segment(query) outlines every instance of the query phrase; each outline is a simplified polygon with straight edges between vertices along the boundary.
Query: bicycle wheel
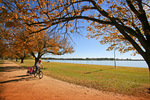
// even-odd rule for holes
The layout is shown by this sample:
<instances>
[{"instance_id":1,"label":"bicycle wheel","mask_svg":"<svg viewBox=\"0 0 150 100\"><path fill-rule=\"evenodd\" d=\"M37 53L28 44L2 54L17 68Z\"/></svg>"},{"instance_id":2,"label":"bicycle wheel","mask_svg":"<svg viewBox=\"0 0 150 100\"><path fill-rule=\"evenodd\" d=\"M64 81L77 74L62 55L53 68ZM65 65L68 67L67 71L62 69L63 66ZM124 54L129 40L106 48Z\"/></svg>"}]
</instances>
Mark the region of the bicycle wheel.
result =
<instances>
[{"instance_id":1,"label":"bicycle wheel","mask_svg":"<svg viewBox=\"0 0 150 100\"><path fill-rule=\"evenodd\" d=\"M39 74L39 79L43 78L43 72L41 71L39 71L38 76Z\"/></svg>"}]
</instances>

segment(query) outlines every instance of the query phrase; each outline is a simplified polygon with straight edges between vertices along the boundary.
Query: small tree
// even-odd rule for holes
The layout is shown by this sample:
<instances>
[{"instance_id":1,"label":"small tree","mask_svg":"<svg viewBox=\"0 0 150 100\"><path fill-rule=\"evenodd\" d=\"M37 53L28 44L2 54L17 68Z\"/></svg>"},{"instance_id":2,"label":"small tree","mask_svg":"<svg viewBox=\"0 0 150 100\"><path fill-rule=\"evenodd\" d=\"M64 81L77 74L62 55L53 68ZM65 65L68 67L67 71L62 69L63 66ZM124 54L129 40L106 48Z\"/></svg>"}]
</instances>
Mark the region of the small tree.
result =
<instances>
[{"instance_id":1,"label":"small tree","mask_svg":"<svg viewBox=\"0 0 150 100\"><path fill-rule=\"evenodd\" d=\"M27 54L29 54L29 49L27 48L30 48L29 34L27 33L28 32L20 28L12 28L14 29L7 28L2 25L1 28L1 35L0 33L1 37L2 37L0 43L1 41L1 52L4 57L19 58L21 59L21 63L23 63L23 61Z\"/></svg>"},{"instance_id":2,"label":"small tree","mask_svg":"<svg viewBox=\"0 0 150 100\"><path fill-rule=\"evenodd\" d=\"M62 40L60 36L47 36L46 31L44 31L39 33L33 34L32 35L32 49L30 54L35 58L35 65L44 54L48 54L48 53L56 55L62 55L66 53L70 53L74 52L73 48L67 40L68 39L63 38Z\"/></svg>"},{"instance_id":3,"label":"small tree","mask_svg":"<svg viewBox=\"0 0 150 100\"><path fill-rule=\"evenodd\" d=\"M31 44L29 36L30 38L30 36L26 30L22 29L18 28L20 29L14 29L16 30L12 33L14 34L10 43L11 50L13 54L14 55L18 58L22 59L21 60L21 62L22 64L25 58L30 52Z\"/></svg>"}]
</instances>

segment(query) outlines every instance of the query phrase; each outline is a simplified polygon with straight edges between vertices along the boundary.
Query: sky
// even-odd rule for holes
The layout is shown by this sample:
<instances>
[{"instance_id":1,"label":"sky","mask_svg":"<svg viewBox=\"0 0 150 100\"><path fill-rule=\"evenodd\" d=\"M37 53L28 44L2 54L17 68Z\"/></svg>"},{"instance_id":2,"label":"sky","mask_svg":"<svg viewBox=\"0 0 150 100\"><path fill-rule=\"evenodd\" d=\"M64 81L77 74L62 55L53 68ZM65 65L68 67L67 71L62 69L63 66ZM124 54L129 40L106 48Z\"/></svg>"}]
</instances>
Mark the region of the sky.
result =
<instances>
[{"instance_id":1,"label":"sky","mask_svg":"<svg viewBox=\"0 0 150 100\"><path fill-rule=\"evenodd\" d=\"M99 40L94 39L90 39L86 38L86 34L88 33L85 29L82 33L82 36L78 34L72 34L72 36L71 36L73 40L74 44L74 48L75 52L71 54L58 55L54 55L48 54L44 55L43 57L61 58L114 58L114 50L110 51L106 51L106 50L109 45L107 44L103 45L99 43ZM124 53L120 53L119 51L115 51L116 58L125 59L143 59L141 55L137 54L136 56L131 56L132 52Z\"/></svg>"},{"instance_id":2,"label":"sky","mask_svg":"<svg viewBox=\"0 0 150 100\"><path fill-rule=\"evenodd\" d=\"M72 39L75 44L74 43L74 48L75 52L71 54L57 55L53 55L49 54L42 56L44 57L65 58L114 58L114 50L112 51L106 51L106 50L109 46L109 44L103 44L105 45L100 44L99 40L94 39L96 38L91 39L90 37L90 39L86 38L87 32L85 27L82 31L82 36L78 34L71 34ZM143 59L141 55L137 54L136 56L131 56L132 52L124 53L120 53L119 51L115 51L116 57L116 58L123 59ZM84 27L89 25L87 24L89 23L79 23L82 24ZM103 7L105 8L106 6L104 5ZM94 12L90 12L90 14L92 13ZM89 13L88 11L87 14ZM95 11L94 13L96 13Z\"/></svg>"}]
</instances>

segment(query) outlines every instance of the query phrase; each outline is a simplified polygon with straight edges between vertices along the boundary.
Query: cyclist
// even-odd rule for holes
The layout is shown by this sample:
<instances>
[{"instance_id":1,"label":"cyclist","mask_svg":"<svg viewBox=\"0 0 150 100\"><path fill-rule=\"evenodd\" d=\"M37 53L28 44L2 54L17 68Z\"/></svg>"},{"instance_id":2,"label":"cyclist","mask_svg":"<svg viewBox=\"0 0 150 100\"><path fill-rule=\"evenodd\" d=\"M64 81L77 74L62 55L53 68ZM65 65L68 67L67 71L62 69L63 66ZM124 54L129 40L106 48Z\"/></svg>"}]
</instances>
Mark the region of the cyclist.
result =
<instances>
[{"instance_id":1,"label":"cyclist","mask_svg":"<svg viewBox=\"0 0 150 100\"><path fill-rule=\"evenodd\" d=\"M44 70L44 68L41 60L39 60L36 64L36 72L38 68L40 70L41 65Z\"/></svg>"}]
</instances>

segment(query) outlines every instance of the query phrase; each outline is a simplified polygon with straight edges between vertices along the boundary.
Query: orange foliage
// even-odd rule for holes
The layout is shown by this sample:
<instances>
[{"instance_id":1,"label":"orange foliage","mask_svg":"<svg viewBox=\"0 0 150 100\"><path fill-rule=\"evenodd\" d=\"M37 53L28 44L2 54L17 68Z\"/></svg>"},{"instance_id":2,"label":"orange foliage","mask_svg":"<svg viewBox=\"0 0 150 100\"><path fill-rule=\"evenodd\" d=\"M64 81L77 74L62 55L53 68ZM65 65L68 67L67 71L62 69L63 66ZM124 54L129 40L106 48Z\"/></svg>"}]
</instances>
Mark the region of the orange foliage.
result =
<instances>
[{"instance_id":1,"label":"orange foliage","mask_svg":"<svg viewBox=\"0 0 150 100\"><path fill-rule=\"evenodd\" d=\"M30 34L29 33L27 30L24 30L20 28L17 28L13 29L10 31L2 26L1 29L0 36L4 38L1 40L0 38L0 46L2 51L6 51L1 53L0 55L4 57L22 58L26 56L31 53L37 54L40 53L40 57L45 54L47 53L51 53L56 55L61 54L70 53L74 52L73 48L67 40L68 39L60 39L62 38L58 35L59 36L48 36L48 33L47 35L46 30L38 33ZM39 28L35 27L31 30L39 30L37 29Z\"/></svg>"},{"instance_id":2,"label":"orange foliage","mask_svg":"<svg viewBox=\"0 0 150 100\"><path fill-rule=\"evenodd\" d=\"M110 45L107 50L117 49L123 53L129 51L135 51L135 53L139 52L143 55L147 48L150 48L149 43L146 43L150 38L149 22L150 16L149 6L150 2L147 0L146 1L130 0L123 1L121 0L86 0L59 0L55 1L51 0L33 0L30 2L32 0L18 0L14 2L13 0L4 0L0 1L1 5L0 11L0 16L1 18L0 23L4 23L8 27L21 27L24 23L24 27L29 30L29 33L34 33L51 28L55 25L59 27L55 29L62 29L66 30L66 32L70 33L77 32L73 29L78 29L77 25L78 19L85 19L90 25L86 28L90 33L86 36L89 38L93 38L100 39L100 43L104 44L108 43ZM54 53L58 53L57 48ZM38 49L43 46L39 45ZM59 45L55 44L56 48ZM139 15L142 16L144 17L139 17Z\"/></svg>"}]
</instances>

